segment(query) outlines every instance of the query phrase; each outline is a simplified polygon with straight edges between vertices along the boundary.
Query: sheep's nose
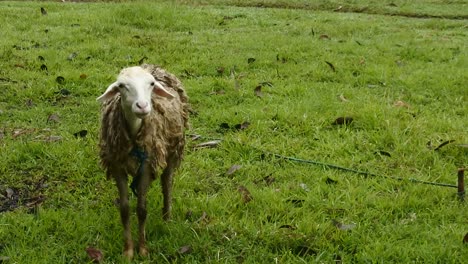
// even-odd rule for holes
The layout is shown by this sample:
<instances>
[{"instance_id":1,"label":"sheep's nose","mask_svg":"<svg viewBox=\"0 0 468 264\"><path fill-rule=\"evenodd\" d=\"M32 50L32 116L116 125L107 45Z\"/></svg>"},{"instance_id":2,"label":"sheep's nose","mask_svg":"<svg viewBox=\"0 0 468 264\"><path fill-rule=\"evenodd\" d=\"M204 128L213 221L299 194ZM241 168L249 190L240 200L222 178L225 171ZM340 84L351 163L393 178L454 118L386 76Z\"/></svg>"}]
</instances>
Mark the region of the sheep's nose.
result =
<instances>
[{"instance_id":1,"label":"sheep's nose","mask_svg":"<svg viewBox=\"0 0 468 264\"><path fill-rule=\"evenodd\" d=\"M144 109L148 106L148 102L136 102L136 106L140 109Z\"/></svg>"}]
</instances>

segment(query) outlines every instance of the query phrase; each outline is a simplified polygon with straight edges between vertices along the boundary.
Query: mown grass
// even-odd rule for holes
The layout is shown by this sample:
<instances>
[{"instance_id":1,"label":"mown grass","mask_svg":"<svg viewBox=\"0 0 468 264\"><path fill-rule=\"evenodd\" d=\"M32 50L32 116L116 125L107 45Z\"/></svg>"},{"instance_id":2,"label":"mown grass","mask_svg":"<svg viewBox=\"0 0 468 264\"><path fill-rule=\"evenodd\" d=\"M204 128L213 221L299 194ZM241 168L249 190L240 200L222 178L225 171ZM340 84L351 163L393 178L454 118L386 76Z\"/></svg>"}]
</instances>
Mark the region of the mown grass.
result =
<instances>
[{"instance_id":1,"label":"mown grass","mask_svg":"<svg viewBox=\"0 0 468 264\"><path fill-rule=\"evenodd\" d=\"M97 149L99 106L95 100L123 66L138 64L140 60L161 65L182 78L194 108L189 134L201 134L203 140L189 141L184 163L177 176L174 195L174 220L168 223L162 223L160 185L156 182L150 192L147 230L151 256L147 259L137 257L135 263L161 263L174 261L182 263L307 263L311 262L334 263L461 263L468 258L468 249L461 241L467 231L468 217L466 205L457 200L456 189L425 185L379 177L369 177L278 159L262 151L340 165L377 174L434 182L456 184L456 169L467 165L467 43L466 19L423 19L360 13L346 13L323 9L235 7L244 1L199 1L195 3L179 2L93 3L0 2L1 43L0 78L0 185L2 208L7 204L14 208L0 214L0 257L11 263L90 263L84 248L92 247L104 252L104 263L121 263L122 237L118 212L114 202L117 192L113 183L106 180L98 164ZM354 6L374 6L373 10L407 7L411 12L424 14L463 15L463 2L393 1L396 6L382 7L371 1L353 1ZM194 145L211 138L223 138L218 148L194 149ZM224 122L232 126L246 121L251 125L242 130L220 128ZM331 125L337 117L353 117L350 125ZM249 191L253 199L247 203L241 185ZM261 89L262 97L255 96L254 88L265 82ZM232 174L226 172L234 164L243 166ZM84 138L73 136L82 129L89 132ZM261 1L281 7L281 1ZM189 252L176 253L185 246L192 248ZM433 149L447 141L452 142L437 150ZM41 15L40 7L44 7L48 15ZM426 9L437 4L437 9Z\"/></svg>"}]
</instances>

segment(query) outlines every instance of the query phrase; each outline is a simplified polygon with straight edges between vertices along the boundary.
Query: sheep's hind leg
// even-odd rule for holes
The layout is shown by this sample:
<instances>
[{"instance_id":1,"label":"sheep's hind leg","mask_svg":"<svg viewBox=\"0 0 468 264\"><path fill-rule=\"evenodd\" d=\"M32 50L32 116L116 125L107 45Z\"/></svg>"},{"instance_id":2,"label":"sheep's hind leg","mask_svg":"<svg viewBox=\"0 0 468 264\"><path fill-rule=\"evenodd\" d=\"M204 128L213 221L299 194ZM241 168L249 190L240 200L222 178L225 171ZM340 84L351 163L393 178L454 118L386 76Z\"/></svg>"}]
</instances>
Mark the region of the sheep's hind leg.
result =
<instances>
[{"instance_id":1,"label":"sheep's hind leg","mask_svg":"<svg viewBox=\"0 0 468 264\"><path fill-rule=\"evenodd\" d=\"M143 175L140 177L137 188L137 193L138 197L137 204L137 212L139 227L139 254L142 256L148 256L148 250L146 245L145 226L147 214L146 204L147 200L147 192L151 183L152 179L150 170L152 169L148 166L145 166Z\"/></svg>"},{"instance_id":2,"label":"sheep's hind leg","mask_svg":"<svg viewBox=\"0 0 468 264\"><path fill-rule=\"evenodd\" d=\"M128 196L128 192L127 175L123 172L119 171L119 172L113 174L119 191L119 195L120 215L124 230L123 234L124 238L124 250L123 255L128 259L132 259L134 254L133 243L131 235L130 222L130 209Z\"/></svg>"},{"instance_id":3,"label":"sheep's hind leg","mask_svg":"<svg viewBox=\"0 0 468 264\"><path fill-rule=\"evenodd\" d=\"M167 166L164 170L161 176L161 183L163 195L163 219L167 221L171 218L172 202L172 195L173 177L174 167L169 162Z\"/></svg>"}]
</instances>

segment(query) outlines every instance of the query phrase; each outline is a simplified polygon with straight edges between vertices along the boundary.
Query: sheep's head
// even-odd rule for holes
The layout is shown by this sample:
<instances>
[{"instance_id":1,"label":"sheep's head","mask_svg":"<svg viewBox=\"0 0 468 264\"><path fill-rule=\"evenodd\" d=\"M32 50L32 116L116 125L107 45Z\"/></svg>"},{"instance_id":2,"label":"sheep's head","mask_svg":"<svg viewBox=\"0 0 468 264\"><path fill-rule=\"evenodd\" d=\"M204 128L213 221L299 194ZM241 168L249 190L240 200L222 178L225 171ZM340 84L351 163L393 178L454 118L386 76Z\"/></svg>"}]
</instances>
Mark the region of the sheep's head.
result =
<instances>
[{"instance_id":1,"label":"sheep's head","mask_svg":"<svg viewBox=\"0 0 468 264\"><path fill-rule=\"evenodd\" d=\"M128 113L133 113L136 117L141 119L145 117L150 113L152 108L151 99L153 93L170 99L174 97L171 93L164 88L151 74L139 66L136 66L123 69L118 76L117 81L111 84L101 96L97 98L98 101L103 102L108 101L118 94L121 96L121 102L125 112Z\"/></svg>"}]
</instances>

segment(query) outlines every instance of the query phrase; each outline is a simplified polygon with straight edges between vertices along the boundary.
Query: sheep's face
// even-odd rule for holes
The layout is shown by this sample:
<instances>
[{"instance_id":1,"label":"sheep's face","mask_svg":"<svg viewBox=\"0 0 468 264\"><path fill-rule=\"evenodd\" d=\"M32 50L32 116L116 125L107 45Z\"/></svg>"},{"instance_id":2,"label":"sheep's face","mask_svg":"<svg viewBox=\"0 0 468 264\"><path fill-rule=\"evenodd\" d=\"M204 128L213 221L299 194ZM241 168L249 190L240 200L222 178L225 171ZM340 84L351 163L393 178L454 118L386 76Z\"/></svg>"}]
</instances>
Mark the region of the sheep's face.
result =
<instances>
[{"instance_id":1,"label":"sheep's face","mask_svg":"<svg viewBox=\"0 0 468 264\"><path fill-rule=\"evenodd\" d=\"M121 97L121 102L125 112L128 114L133 113L134 116L141 119L145 117L150 113L152 108L151 99L153 93L154 93L167 98L173 98L174 96L163 87L151 74L140 67L139 66L127 68L122 70L118 77L116 82L110 85L104 93L97 100L102 102L111 99L119 93Z\"/></svg>"}]
</instances>

